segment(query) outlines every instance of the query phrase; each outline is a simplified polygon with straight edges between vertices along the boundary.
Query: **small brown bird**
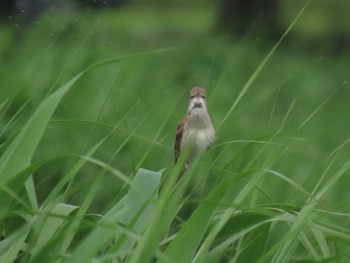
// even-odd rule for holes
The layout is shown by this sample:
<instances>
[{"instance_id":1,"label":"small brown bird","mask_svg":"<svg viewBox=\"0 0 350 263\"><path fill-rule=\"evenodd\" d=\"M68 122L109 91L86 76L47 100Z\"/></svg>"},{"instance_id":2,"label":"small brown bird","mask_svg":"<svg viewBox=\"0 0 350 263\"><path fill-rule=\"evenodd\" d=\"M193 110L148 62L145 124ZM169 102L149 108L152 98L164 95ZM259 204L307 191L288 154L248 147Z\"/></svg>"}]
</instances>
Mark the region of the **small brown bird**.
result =
<instances>
[{"instance_id":1,"label":"small brown bird","mask_svg":"<svg viewBox=\"0 0 350 263\"><path fill-rule=\"evenodd\" d=\"M191 161L197 156L211 146L215 139L215 131L207 110L206 97L206 90L200 87L194 87L190 92L190 98L186 115L180 122L177 127L176 134L176 138L174 147L175 163L178 161L180 154L187 153L184 157L185 162L185 166L180 174L180 176L184 173Z\"/></svg>"}]
</instances>

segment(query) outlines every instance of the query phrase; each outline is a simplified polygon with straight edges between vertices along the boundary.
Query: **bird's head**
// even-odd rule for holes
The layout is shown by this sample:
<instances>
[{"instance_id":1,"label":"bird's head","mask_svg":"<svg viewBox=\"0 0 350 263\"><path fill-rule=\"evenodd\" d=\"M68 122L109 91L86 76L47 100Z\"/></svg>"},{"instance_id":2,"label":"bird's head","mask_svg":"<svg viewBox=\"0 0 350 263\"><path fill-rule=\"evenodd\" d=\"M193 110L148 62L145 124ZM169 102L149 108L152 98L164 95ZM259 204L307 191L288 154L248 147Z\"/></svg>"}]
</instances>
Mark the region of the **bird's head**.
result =
<instances>
[{"instance_id":1,"label":"bird's head","mask_svg":"<svg viewBox=\"0 0 350 263\"><path fill-rule=\"evenodd\" d=\"M188 114L205 112L207 111L206 100L206 90L200 87L194 87L190 92L190 99L188 109Z\"/></svg>"}]
</instances>

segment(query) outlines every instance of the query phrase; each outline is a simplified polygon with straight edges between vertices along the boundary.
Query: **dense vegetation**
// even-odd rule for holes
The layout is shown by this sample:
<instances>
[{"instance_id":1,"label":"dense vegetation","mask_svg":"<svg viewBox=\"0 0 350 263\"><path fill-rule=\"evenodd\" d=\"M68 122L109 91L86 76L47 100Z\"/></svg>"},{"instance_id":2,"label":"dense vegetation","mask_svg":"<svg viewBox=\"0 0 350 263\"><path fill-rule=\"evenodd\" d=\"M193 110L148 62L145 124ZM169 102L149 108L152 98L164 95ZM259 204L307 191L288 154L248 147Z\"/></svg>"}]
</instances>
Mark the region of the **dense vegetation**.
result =
<instances>
[{"instance_id":1,"label":"dense vegetation","mask_svg":"<svg viewBox=\"0 0 350 263\"><path fill-rule=\"evenodd\" d=\"M264 43L254 38L238 39L211 33L214 15L205 7L166 9L159 11L156 7L74 12L70 10L45 14L28 27L3 24L0 34L1 78L0 125L1 129L0 162L1 189L0 226L2 238L0 245L1 262L309 262L346 262L350 255L349 139L350 124L347 119L349 90L348 78L349 52L334 56L321 45L301 44L314 16L312 4L297 20L297 13L288 23L291 29L281 43ZM193 85L207 88L210 115L217 130L217 139L213 147L194 163L179 183L174 187L178 167L173 166L173 145L176 124L186 111L188 91Z\"/></svg>"}]
</instances>

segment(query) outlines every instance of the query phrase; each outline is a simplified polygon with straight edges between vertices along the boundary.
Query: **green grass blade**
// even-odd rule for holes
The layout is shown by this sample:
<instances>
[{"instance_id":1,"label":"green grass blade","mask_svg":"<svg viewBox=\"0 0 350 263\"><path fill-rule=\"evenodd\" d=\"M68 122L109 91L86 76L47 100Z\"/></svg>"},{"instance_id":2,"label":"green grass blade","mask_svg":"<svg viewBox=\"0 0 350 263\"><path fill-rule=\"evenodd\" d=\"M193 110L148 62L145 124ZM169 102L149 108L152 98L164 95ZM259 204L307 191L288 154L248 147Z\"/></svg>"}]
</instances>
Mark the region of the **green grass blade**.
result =
<instances>
[{"instance_id":1,"label":"green grass blade","mask_svg":"<svg viewBox=\"0 0 350 263\"><path fill-rule=\"evenodd\" d=\"M149 214L149 211L144 207L147 203L152 206L151 201L160 181L161 173L140 169L136 175L133 182L137 187L136 188L131 187L127 195L104 216L97 225L98 227L90 233L86 239L82 241L80 245L73 252L71 256L64 261L66 263L74 262L75 263L80 263L90 262L103 245L114 235L118 229L118 224L116 223L128 224L135 220L135 216L140 216L136 230L142 231L147 226L149 219L140 213L140 210L145 211ZM131 250L133 245L134 240L128 240L123 247L124 251Z\"/></svg>"},{"instance_id":2,"label":"green grass blade","mask_svg":"<svg viewBox=\"0 0 350 263\"><path fill-rule=\"evenodd\" d=\"M235 261L240 262L255 262L264 254L266 245L268 241L269 235L271 228L271 223L266 223L259 226L250 232L242 245L242 252L240 253Z\"/></svg>"},{"instance_id":3,"label":"green grass blade","mask_svg":"<svg viewBox=\"0 0 350 263\"><path fill-rule=\"evenodd\" d=\"M131 188L125 197L124 204L125 213L120 216L117 222L129 227L134 234L141 235L149 224L154 208L154 203L153 201L154 195L159 186L161 177L161 173L143 169L139 169L134 180L138 188ZM126 235L118 230L116 233L116 242L110 251L117 254L118 258L125 259L125 257L131 254L136 243L135 239Z\"/></svg>"},{"instance_id":4,"label":"green grass blade","mask_svg":"<svg viewBox=\"0 0 350 263\"><path fill-rule=\"evenodd\" d=\"M48 123L54 111L67 91L72 87L75 82L89 70L121 61L127 59L142 56L156 54L173 50L175 48L166 48L157 50L118 57L100 62L93 65L78 74L43 101L35 112L22 129L15 139L1 157L0 160L0 177L4 180L10 178L30 164L30 161L41 138Z\"/></svg>"},{"instance_id":5,"label":"green grass blade","mask_svg":"<svg viewBox=\"0 0 350 263\"><path fill-rule=\"evenodd\" d=\"M184 158L180 158L180 160L167 176L167 179L160 195L160 199L156 202L156 206L149 225L139 241L128 262L133 263L141 262L141 261L146 263L151 261L152 257L156 254L157 248L161 240L167 233L172 222L176 216L177 208L180 202L186 186L190 178L192 169L195 167L195 162L186 174L181 179L175 187L176 179L184 162Z\"/></svg>"},{"instance_id":6,"label":"green grass blade","mask_svg":"<svg viewBox=\"0 0 350 263\"><path fill-rule=\"evenodd\" d=\"M48 123L53 113L63 96L71 87L84 73L80 73L55 92L42 102L36 111L28 121L17 136L16 138L0 158L0 177L5 181L12 177L29 165L32 157Z\"/></svg>"},{"instance_id":7,"label":"green grass blade","mask_svg":"<svg viewBox=\"0 0 350 263\"><path fill-rule=\"evenodd\" d=\"M52 210L43 226L36 243L34 248L32 252L33 257L35 258L37 253L39 253L41 249L47 245L50 240L58 230L61 226L62 227L65 222L65 218L71 213L78 208L77 206L69 205L70 204L58 203Z\"/></svg>"},{"instance_id":8,"label":"green grass blade","mask_svg":"<svg viewBox=\"0 0 350 263\"><path fill-rule=\"evenodd\" d=\"M204 262L207 254L208 254L210 246L216 237L235 212L237 208L235 208L241 204L248 194L251 194L252 191L261 180L261 175L259 174L253 177L244 187L239 194L232 203L232 206L226 209L215 223L205 239L204 239L203 243L196 254L195 258L194 258L193 262Z\"/></svg>"},{"instance_id":9,"label":"green grass blade","mask_svg":"<svg viewBox=\"0 0 350 263\"><path fill-rule=\"evenodd\" d=\"M33 214L35 213L35 209L29 204L27 199L20 195L21 191L25 183L31 176L31 174L38 170L41 166L55 158L53 157L41 160L33 163L20 172L14 177L10 179L5 183L0 182L0 200L2 200L2 203L0 207L0 217L1 219L5 217L8 211L12 204L20 205L21 208L28 213Z\"/></svg>"},{"instance_id":10,"label":"green grass blade","mask_svg":"<svg viewBox=\"0 0 350 263\"><path fill-rule=\"evenodd\" d=\"M166 258L170 259L173 262L190 262L198 247L203 236L208 227L214 212L221 207L221 204L226 195L231 192L232 186L233 184L250 174L248 173L242 173L223 181L216 189L214 189L209 195L199 206L188 220L184 224L179 232L166 249L164 253ZM167 262L163 258L158 261L160 263Z\"/></svg>"},{"instance_id":11,"label":"green grass blade","mask_svg":"<svg viewBox=\"0 0 350 263\"><path fill-rule=\"evenodd\" d=\"M226 121L241 100L257 78L278 47L283 40L289 33L295 25L307 7L311 1L312 0L308 0L301 10L297 16L289 26L277 43L276 43L257 68L251 76L243 88L235 101L223 119L220 123L217 129L218 131Z\"/></svg>"}]
</instances>

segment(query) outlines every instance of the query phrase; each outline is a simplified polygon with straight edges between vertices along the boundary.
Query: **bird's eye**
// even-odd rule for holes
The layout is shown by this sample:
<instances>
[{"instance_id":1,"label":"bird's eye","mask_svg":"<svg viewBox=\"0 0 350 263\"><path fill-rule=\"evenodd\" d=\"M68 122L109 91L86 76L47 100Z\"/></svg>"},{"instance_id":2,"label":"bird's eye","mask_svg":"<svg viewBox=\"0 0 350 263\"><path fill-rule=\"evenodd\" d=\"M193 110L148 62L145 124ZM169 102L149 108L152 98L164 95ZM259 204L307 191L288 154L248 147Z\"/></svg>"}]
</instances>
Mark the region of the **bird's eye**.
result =
<instances>
[{"instance_id":1,"label":"bird's eye","mask_svg":"<svg viewBox=\"0 0 350 263\"><path fill-rule=\"evenodd\" d=\"M193 95L191 95L190 98L192 99L196 96Z\"/></svg>"},{"instance_id":2,"label":"bird's eye","mask_svg":"<svg viewBox=\"0 0 350 263\"><path fill-rule=\"evenodd\" d=\"M203 95L204 96L200 96L204 99L207 98Z\"/></svg>"}]
</instances>

